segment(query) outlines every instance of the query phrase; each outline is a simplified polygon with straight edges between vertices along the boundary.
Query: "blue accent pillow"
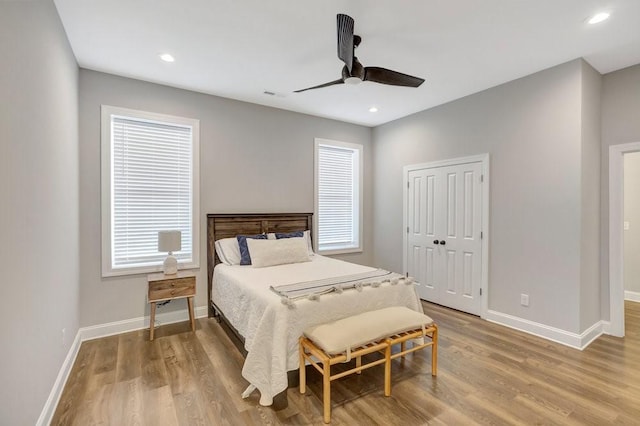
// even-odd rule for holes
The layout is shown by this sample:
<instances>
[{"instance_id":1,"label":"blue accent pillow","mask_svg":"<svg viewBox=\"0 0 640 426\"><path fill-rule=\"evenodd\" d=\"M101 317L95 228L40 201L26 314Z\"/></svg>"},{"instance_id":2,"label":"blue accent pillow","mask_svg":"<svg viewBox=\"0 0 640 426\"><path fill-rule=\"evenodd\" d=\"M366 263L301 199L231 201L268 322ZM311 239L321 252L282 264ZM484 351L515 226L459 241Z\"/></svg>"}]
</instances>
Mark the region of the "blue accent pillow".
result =
<instances>
[{"instance_id":1,"label":"blue accent pillow","mask_svg":"<svg viewBox=\"0 0 640 426\"><path fill-rule=\"evenodd\" d=\"M251 265L251 259L248 247L246 240L247 238L258 239L267 239L267 234L259 234L257 235L239 235L236 237L238 242L240 254L241 258L240 265Z\"/></svg>"},{"instance_id":2,"label":"blue accent pillow","mask_svg":"<svg viewBox=\"0 0 640 426\"><path fill-rule=\"evenodd\" d=\"M288 238L303 237L304 235L304 231L295 231L297 232L283 233L275 233L276 239Z\"/></svg>"}]
</instances>

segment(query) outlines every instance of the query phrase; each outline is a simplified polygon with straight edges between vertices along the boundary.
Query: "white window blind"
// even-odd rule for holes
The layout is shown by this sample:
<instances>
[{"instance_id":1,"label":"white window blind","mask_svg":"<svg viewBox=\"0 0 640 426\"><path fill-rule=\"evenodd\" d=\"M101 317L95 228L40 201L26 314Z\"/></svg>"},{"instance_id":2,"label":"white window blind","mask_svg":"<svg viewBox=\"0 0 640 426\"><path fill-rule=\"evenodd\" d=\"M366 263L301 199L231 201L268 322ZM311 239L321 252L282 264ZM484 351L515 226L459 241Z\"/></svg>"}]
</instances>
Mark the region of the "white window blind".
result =
<instances>
[{"instance_id":1,"label":"white window blind","mask_svg":"<svg viewBox=\"0 0 640 426\"><path fill-rule=\"evenodd\" d=\"M361 200L362 146L332 141L316 140L316 186L317 238L318 250L322 252L344 252L361 250Z\"/></svg>"},{"instance_id":2,"label":"white window blind","mask_svg":"<svg viewBox=\"0 0 640 426\"><path fill-rule=\"evenodd\" d=\"M158 231L169 230L181 230L181 250L173 254L183 266L197 265L197 224L195 208L197 198L195 174L198 121L165 116L155 119L153 114L103 107L107 112L108 117L103 117L103 125L108 125L109 189L103 187L103 196L108 195L108 216L107 242L103 241L103 251L108 250L108 259L103 258L103 275L116 275L159 270L168 253L158 253Z\"/></svg>"}]
</instances>

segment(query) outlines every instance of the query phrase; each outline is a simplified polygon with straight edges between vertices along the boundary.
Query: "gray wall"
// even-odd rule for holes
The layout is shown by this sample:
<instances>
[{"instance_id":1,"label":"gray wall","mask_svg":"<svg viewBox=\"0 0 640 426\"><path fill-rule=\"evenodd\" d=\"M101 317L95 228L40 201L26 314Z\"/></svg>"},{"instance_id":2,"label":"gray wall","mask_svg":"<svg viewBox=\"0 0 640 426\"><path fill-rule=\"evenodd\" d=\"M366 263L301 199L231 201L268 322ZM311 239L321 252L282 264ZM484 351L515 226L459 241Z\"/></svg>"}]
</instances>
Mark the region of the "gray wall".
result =
<instances>
[{"instance_id":1,"label":"gray wall","mask_svg":"<svg viewBox=\"0 0 640 426\"><path fill-rule=\"evenodd\" d=\"M587 63L582 61L581 121L581 174L582 178L581 187L581 270L579 286L580 298L580 331L586 330L601 319L600 304L600 277L599 273L600 257L600 168L601 102L602 76Z\"/></svg>"},{"instance_id":2,"label":"gray wall","mask_svg":"<svg viewBox=\"0 0 640 426\"><path fill-rule=\"evenodd\" d=\"M603 319L608 319L610 314L609 285L609 198L608 186L609 182L609 146L614 145L635 142L640 142L640 64L603 75L602 99L601 178L601 227L601 254L600 258L601 264L600 272L601 282L601 310Z\"/></svg>"},{"instance_id":3,"label":"gray wall","mask_svg":"<svg viewBox=\"0 0 640 426\"><path fill-rule=\"evenodd\" d=\"M584 62L576 60L393 122L374 129L374 263L381 267L394 270L402 269L402 168L406 165L484 153L489 153L491 158L490 221L489 309L573 332L580 332L580 280L583 270L581 245L588 242L581 237L583 209L594 201L582 201L582 182L584 178L580 163L583 155L582 100ZM520 307L520 293L530 294L530 307ZM586 154L592 160L593 153ZM590 146L593 141L584 142Z\"/></svg>"},{"instance_id":4,"label":"gray wall","mask_svg":"<svg viewBox=\"0 0 640 426\"><path fill-rule=\"evenodd\" d=\"M100 271L100 105L104 104L200 119L200 187L201 221L200 240L201 254L198 275L196 306L206 306L206 213L286 212L312 212L314 207L313 164L314 138L318 137L363 144L365 156L364 231L364 253L340 256L344 259L363 264L372 264L372 243L367 237L372 234L372 168L371 129L364 127L255 105L81 69L80 76L80 199L81 297L81 326L87 326L134 318L150 314L146 298L146 275L102 279ZM186 308L183 302L178 301L161 308L159 312Z\"/></svg>"},{"instance_id":5,"label":"gray wall","mask_svg":"<svg viewBox=\"0 0 640 426\"><path fill-rule=\"evenodd\" d=\"M0 210L0 246L3 269L0 317L1 330L0 371L0 425L33 425L37 421L79 327L78 176L78 69L55 8L50 1L20 1L0 3L0 133L0 197L3 201ZM62 341L62 328L66 329L66 340Z\"/></svg>"},{"instance_id":6,"label":"gray wall","mask_svg":"<svg viewBox=\"0 0 640 426\"><path fill-rule=\"evenodd\" d=\"M629 222L629 229L624 231L624 290L640 294L640 152L624 154L624 220Z\"/></svg>"}]
</instances>

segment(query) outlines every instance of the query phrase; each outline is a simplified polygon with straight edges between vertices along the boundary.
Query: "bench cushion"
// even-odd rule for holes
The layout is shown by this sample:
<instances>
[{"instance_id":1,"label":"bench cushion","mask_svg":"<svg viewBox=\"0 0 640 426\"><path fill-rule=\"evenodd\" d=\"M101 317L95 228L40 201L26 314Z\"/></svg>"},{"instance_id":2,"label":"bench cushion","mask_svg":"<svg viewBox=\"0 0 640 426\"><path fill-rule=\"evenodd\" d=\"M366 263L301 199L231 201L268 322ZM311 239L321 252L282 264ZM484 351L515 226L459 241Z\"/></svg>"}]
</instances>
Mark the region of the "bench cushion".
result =
<instances>
[{"instance_id":1,"label":"bench cushion","mask_svg":"<svg viewBox=\"0 0 640 426\"><path fill-rule=\"evenodd\" d=\"M412 310L406 307L389 307L352 316L332 322L312 327L304 331L304 335L329 355L333 355L345 352L349 349L361 346L401 332L411 330L432 324L433 320L425 314Z\"/></svg>"}]
</instances>

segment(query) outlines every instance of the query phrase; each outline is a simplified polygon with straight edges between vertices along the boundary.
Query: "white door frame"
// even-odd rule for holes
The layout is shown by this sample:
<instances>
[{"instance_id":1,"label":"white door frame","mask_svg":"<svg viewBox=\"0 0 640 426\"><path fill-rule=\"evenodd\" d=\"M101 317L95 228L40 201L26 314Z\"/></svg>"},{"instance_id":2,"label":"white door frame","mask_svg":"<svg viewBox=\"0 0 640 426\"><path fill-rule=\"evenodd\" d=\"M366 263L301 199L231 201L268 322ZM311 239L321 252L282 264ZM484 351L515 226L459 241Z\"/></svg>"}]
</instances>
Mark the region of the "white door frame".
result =
<instances>
[{"instance_id":1,"label":"white door frame","mask_svg":"<svg viewBox=\"0 0 640 426\"><path fill-rule=\"evenodd\" d=\"M488 311L489 288L488 284L489 258L489 195L490 179L489 175L490 167L489 153L477 155L404 166L403 171L403 267L405 274L408 270L408 255L407 250L408 236L406 231L408 227L407 217L408 213L408 191L406 190L409 180L409 172L420 169L458 165L476 162L482 163L482 174L483 178L482 191L482 227L483 237L481 241L482 246L482 257L481 262L482 268L481 289L482 293L481 300L481 318L485 318Z\"/></svg>"},{"instance_id":2,"label":"white door frame","mask_svg":"<svg viewBox=\"0 0 640 426\"><path fill-rule=\"evenodd\" d=\"M624 201L624 154L640 151L640 142L622 144L609 146L609 287L610 309L610 325L609 334L619 337L624 337L625 333L624 310L624 235L623 231Z\"/></svg>"}]
</instances>

